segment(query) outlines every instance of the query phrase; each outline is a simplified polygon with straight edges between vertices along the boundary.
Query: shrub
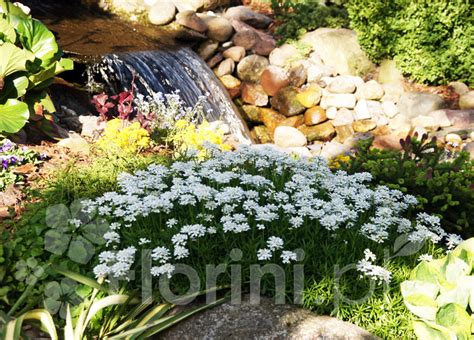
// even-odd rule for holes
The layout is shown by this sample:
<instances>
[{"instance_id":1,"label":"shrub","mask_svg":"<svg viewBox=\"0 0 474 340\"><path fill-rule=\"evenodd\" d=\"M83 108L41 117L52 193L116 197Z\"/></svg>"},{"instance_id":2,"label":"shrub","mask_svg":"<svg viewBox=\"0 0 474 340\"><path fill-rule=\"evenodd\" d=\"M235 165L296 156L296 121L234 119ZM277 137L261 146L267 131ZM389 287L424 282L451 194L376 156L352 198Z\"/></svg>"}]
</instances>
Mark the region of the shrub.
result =
<instances>
[{"instance_id":1,"label":"shrub","mask_svg":"<svg viewBox=\"0 0 474 340\"><path fill-rule=\"evenodd\" d=\"M401 284L401 291L403 295L405 306L418 318L412 322L414 330L419 339L472 339L474 331L473 323L474 317L474 277L473 273L474 247L474 237L458 245L453 251L443 258L434 260L429 256L413 270L409 279Z\"/></svg>"},{"instance_id":2,"label":"shrub","mask_svg":"<svg viewBox=\"0 0 474 340\"><path fill-rule=\"evenodd\" d=\"M420 140L408 137L405 141L402 141L403 151L371 149L372 140L360 141L355 154L348 163L341 163L341 168L351 173L366 171L372 175L372 182L374 186L383 185L416 196L418 201L417 210L435 214L441 217L443 227L448 231L461 234L466 237L474 236L473 224L474 218L474 161L470 161L468 153L462 152L452 161L443 160L443 149L437 146L434 140L428 141L426 134Z\"/></svg>"},{"instance_id":3,"label":"shrub","mask_svg":"<svg viewBox=\"0 0 474 340\"><path fill-rule=\"evenodd\" d=\"M97 142L97 146L104 152L114 154L134 154L143 150L150 146L151 140L148 132L140 126L140 122L135 122L131 123L125 120L116 118L107 122L106 127L102 136Z\"/></svg>"},{"instance_id":4,"label":"shrub","mask_svg":"<svg viewBox=\"0 0 474 340\"><path fill-rule=\"evenodd\" d=\"M8 1L0 0L0 67L0 132L11 133L16 133L26 124L29 119L50 137L56 136L56 126L54 122L54 105L45 90L53 81L54 77L61 72L73 69L73 62L69 59L61 58L62 53L57 45L54 35L39 21L24 13L21 9Z\"/></svg>"},{"instance_id":5,"label":"shrub","mask_svg":"<svg viewBox=\"0 0 474 340\"><path fill-rule=\"evenodd\" d=\"M350 20L351 27L356 30L360 44L374 62L378 62L384 58L393 58L402 71L416 81L433 84L444 84L452 80L460 80L472 85L474 81L474 71L472 61L474 57L474 44L472 38L474 31L472 9L469 2L461 0L451 1L438 0L430 1L419 1L399 0L391 1L377 0L373 1L357 0L350 0L346 5Z\"/></svg>"},{"instance_id":6,"label":"shrub","mask_svg":"<svg viewBox=\"0 0 474 340\"><path fill-rule=\"evenodd\" d=\"M282 23L276 29L275 34L281 38L281 42L291 39L297 39L301 35L308 31L321 27L333 27L335 28L348 26L347 12L341 7L332 5L328 6L321 5L317 0L305 0L301 1L287 0L272 0L272 8L275 15L275 19Z\"/></svg>"}]
</instances>

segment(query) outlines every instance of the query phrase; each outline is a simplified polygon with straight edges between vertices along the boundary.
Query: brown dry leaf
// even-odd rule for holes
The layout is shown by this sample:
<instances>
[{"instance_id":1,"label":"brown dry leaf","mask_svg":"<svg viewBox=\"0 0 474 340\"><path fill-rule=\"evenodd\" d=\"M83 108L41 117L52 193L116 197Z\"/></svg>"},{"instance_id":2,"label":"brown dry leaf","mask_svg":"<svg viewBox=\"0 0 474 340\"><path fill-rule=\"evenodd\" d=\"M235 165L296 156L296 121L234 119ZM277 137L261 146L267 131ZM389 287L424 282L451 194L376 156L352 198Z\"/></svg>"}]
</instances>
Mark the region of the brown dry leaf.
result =
<instances>
[{"instance_id":1,"label":"brown dry leaf","mask_svg":"<svg viewBox=\"0 0 474 340\"><path fill-rule=\"evenodd\" d=\"M13 185L11 185L6 188L4 192L0 192L0 207L2 207L6 206L7 207L12 206L18 203L21 197L21 192Z\"/></svg>"},{"instance_id":2,"label":"brown dry leaf","mask_svg":"<svg viewBox=\"0 0 474 340\"><path fill-rule=\"evenodd\" d=\"M36 167L35 165L31 163L28 163L17 167L13 169L13 173L20 175L26 175L36 171Z\"/></svg>"}]
</instances>

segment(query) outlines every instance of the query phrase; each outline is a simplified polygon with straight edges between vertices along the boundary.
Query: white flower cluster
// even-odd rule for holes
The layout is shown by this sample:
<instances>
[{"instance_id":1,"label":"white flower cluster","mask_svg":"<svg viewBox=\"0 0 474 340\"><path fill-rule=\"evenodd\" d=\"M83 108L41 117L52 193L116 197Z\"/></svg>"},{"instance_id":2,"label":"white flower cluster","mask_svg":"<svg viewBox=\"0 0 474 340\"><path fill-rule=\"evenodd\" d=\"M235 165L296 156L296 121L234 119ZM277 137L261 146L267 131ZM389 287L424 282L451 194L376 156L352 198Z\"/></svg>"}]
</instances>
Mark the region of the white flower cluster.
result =
<instances>
[{"instance_id":1,"label":"white flower cluster","mask_svg":"<svg viewBox=\"0 0 474 340\"><path fill-rule=\"evenodd\" d=\"M379 283L389 283L391 279L391 272L380 266L373 264L376 260L376 256L368 248L364 252L364 259L360 260L356 265L356 269L363 275L368 277L373 280Z\"/></svg>"},{"instance_id":2,"label":"white flower cluster","mask_svg":"<svg viewBox=\"0 0 474 340\"><path fill-rule=\"evenodd\" d=\"M89 212L95 209L110 221L110 230L104 237L108 248L117 252L115 257L107 257L96 269L96 275L123 273L112 268L122 261L118 259L119 250L126 247L153 248L153 260L156 265L152 270L153 275L172 274L175 262L190 257L190 245L204 238L217 241L234 234L245 234L249 237L268 240L265 248L258 250L254 256L262 261L271 259L276 254L284 264L296 261L296 253L284 248L285 243L278 233L305 228L324 228L335 233L341 228L352 228L375 242L383 242L394 236L403 233L410 235L410 241L431 240L435 242L446 236L439 224L439 219L420 213L415 224L403 217L405 211L416 203L415 197L381 186L373 190L365 184L371 179L370 174L362 173L351 175L341 171L332 173L323 158L297 159L271 149L259 149L248 147L242 147L234 152L219 152L214 150L212 158L200 163L196 161L176 162L169 167L161 165L151 165L147 170L137 171L135 175L123 174L119 177L120 192L108 192L97 199L86 202Z\"/></svg>"}]
</instances>

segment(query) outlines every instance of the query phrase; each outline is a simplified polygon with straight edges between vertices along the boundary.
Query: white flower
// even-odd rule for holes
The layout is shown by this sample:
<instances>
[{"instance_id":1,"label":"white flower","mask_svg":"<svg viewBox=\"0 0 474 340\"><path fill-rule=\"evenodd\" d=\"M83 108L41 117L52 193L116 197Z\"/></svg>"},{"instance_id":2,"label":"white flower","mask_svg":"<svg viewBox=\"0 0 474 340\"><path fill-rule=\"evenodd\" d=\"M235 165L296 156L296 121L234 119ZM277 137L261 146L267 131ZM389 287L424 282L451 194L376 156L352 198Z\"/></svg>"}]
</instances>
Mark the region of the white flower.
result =
<instances>
[{"instance_id":1,"label":"white flower","mask_svg":"<svg viewBox=\"0 0 474 340\"><path fill-rule=\"evenodd\" d=\"M150 241L152 240L150 240L146 238L140 238L138 244L140 245L144 245L152 242Z\"/></svg>"},{"instance_id":2,"label":"white flower","mask_svg":"<svg viewBox=\"0 0 474 340\"><path fill-rule=\"evenodd\" d=\"M108 246L112 243L119 243L120 241L120 236L117 232L113 231L109 231L104 234L103 237L106 242L106 246Z\"/></svg>"},{"instance_id":3,"label":"white flower","mask_svg":"<svg viewBox=\"0 0 474 340\"><path fill-rule=\"evenodd\" d=\"M175 246L174 251L174 255L175 259L180 259L185 258L189 256L189 251L187 248L177 245L179 246Z\"/></svg>"},{"instance_id":4,"label":"white flower","mask_svg":"<svg viewBox=\"0 0 474 340\"><path fill-rule=\"evenodd\" d=\"M290 263L292 261L296 261L297 259L297 255L295 252L289 251L282 251L281 258L283 263L286 264Z\"/></svg>"},{"instance_id":5,"label":"white flower","mask_svg":"<svg viewBox=\"0 0 474 340\"><path fill-rule=\"evenodd\" d=\"M105 277L110 273L111 269L110 267L109 267L105 264L100 264L96 266L95 266L93 270L95 277L98 278Z\"/></svg>"},{"instance_id":6,"label":"white flower","mask_svg":"<svg viewBox=\"0 0 474 340\"><path fill-rule=\"evenodd\" d=\"M364 252L364 256L365 260L371 262L376 261L376 255L372 253L369 249L365 249Z\"/></svg>"},{"instance_id":7,"label":"white flower","mask_svg":"<svg viewBox=\"0 0 474 340\"><path fill-rule=\"evenodd\" d=\"M165 274L169 277L167 278L171 278L173 271L174 273L175 267L175 266L168 263L157 267L156 266L151 268L151 275L156 276L160 276L164 274Z\"/></svg>"},{"instance_id":8,"label":"white flower","mask_svg":"<svg viewBox=\"0 0 474 340\"><path fill-rule=\"evenodd\" d=\"M282 248L284 243L282 239L279 237L272 236L268 238L267 244L268 248L273 251L277 249L281 249Z\"/></svg>"},{"instance_id":9,"label":"white flower","mask_svg":"<svg viewBox=\"0 0 474 340\"><path fill-rule=\"evenodd\" d=\"M424 261L429 262L433 260L433 259L432 255L428 254L423 254L418 257L418 261Z\"/></svg>"},{"instance_id":10,"label":"white flower","mask_svg":"<svg viewBox=\"0 0 474 340\"><path fill-rule=\"evenodd\" d=\"M455 234L448 234L446 242L448 250L450 250L454 249L457 245L461 243L463 240L459 235Z\"/></svg>"},{"instance_id":11,"label":"white flower","mask_svg":"<svg viewBox=\"0 0 474 340\"><path fill-rule=\"evenodd\" d=\"M272 251L268 249L259 249L257 253L257 256L258 260L262 261L271 259L272 257Z\"/></svg>"},{"instance_id":12,"label":"white flower","mask_svg":"<svg viewBox=\"0 0 474 340\"><path fill-rule=\"evenodd\" d=\"M177 226L178 221L174 218L170 218L172 219L167 220L166 225L168 228L171 228L175 226L176 224Z\"/></svg>"},{"instance_id":13,"label":"white flower","mask_svg":"<svg viewBox=\"0 0 474 340\"><path fill-rule=\"evenodd\" d=\"M165 247L160 246L155 248L152 251L151 256L153 260L163 263L169 260L170 258L170 250Z\"/></svg>"},{"instance_id":14,"label":"white flower","mask_svg":"<svg viewBox=\"0 0 474 340\"><path fill-rule=\"evenodd\" d=\"M78 219L70 219L68 222L76 228L79 228L82 224L82 222Z\"/></svg>"}]
</instances>

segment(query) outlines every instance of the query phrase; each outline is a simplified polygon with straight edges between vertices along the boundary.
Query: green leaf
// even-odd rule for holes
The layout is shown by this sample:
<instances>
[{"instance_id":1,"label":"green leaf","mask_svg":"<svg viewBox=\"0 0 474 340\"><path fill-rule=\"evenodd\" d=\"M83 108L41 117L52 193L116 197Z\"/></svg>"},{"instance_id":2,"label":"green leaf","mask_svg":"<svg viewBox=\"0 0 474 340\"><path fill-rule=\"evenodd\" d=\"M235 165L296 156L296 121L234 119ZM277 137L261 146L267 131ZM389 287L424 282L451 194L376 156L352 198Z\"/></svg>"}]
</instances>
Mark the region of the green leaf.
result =
<instances>
[{"instance_id":1,"label":"green leaf","mask_svg":"<svg viewBox=\"0 0 474 340\"><path fill-rule=\"evenodd\" d=\"M412 294L404 298L404 302L408 309L414 314L419 317L423 319L430 320L435 320L436 314L438 310L438 305L435 300L426 295L420 294Z\"/></svg>"},{"instance_id":2,"label":"green leaf","mask_svg":"<svg viewBox=\"0 0 474 340\"><path fill-rule=\"evenodd\" d=\"M16 28L23 46L30 51L34 53L35 57L41 60L41 66L47 67L58 58L56 54L58 54L59 48L56 42L54 35L46 26L36 19L23 19L18 21Z\"/></svg>"},{"instance_id":3,"label":"green leaf","mask_svg":"<svg viewBox=\"0 0 474 340\"><path fill-rule=\"evenodd\" d=\"M441 292L436 300L439 306L442 306L451 303L455 303L461 306L466 309L469 302L469 299L471 292L474 288L474 276L466 276L460 278L455 282L455 286L451 289L446 289L443 287L441 288Z\"/></svg>"},{"instance_id":4,"label":"green leaf","mask_svg":"<svg viewBox=\"0 0 474 340\"><path fill-rule=\"evenodd\" d=\"M19 131L28 121L29 115L28 105L22 102L15 99L8 99L4 104L0 104L0 132L15 133ZM3 56L0 60L0 64L2 63ZM0 48L0 55L1 53L1 46Z\"/></svg>"},{"instance_id":5,"label":"green leaf","mask_svg":"<svg viewBox=\"0 0 474 340\"><path fill-rule=\"evenodd\" d=\"M405 299L408 296L415 294L422 294L427 296L431 298L431 299L435 299L439 291L438 285L432 283L420 281L407 281L402 282L401 287L400 285L402 295Z\"/></svg>"},{"instance_id":6,"label":"green leaf","mask_svg":"<svg viewBox=\"0 0 474 340\"><path fill-rule=\"evenodd\" d=\"M428 262L424 261L417 265L410 275L410 281L421 281L435 284L439 284L440 278L442 281L442 276L440 272L437 268L435 261Z\"/></svg>"},{"instance_id":7,"label":"green leaf","mask_svg":"<svg viewBox=\"0 0 474 340\"><path fill-rule=\"evenodd\" d=\"M85 276L59 267L53 264L52 268L57 272L77 282L81 283L90 287L104 292L108 292L107 288L101 285L96 281Z\"/></svg>"},{"instance_id":8,"label":"green leaf","mask_svg":"<svg viewBox=\"0 0 474 340\"><path fill-rule=\"evenodd\" d=\"M51 229L45 233L45 249L50 252L57 255L61 255L65 253L69 246L69 242L72 236L68 233L66 233L64 229Z\"/></svg>"},{"instance_id":9,"label":"green leaf","mask_svg":"<svg viewBox=\"0 0 474 340\"><path fill-rule=\"evenodd\" d=\"M469 274L470 268L468 264L451 253L449 253L444 259L443 267L441 267L441 271L446 279L451 282L456 282L460 278L464 276Z\"/></svg>"},{"instance_id":10,"label":"green leaf","mask_svg":"<svg viewBox=\"0 0 474 340\"><path fill-rule=\"evenodd\" d=\"M79 237L72 241L69 248L67 255L71 260L77 263L84 264L88 263L94 254L95 250L94 246L88 241L84 237Z\"/></svg>"},{"instance_id":11,"label":"green leaf","mask_svg":"<svg viewBox=\"0 0 474 340\"><path fill-rule=\"evenodd\" d=\"M469 340L471 332L471 318L464 308L454 303L450 303L440 308L436 316L436 322L440 325L449 329L455 333L458 340Z\"/></svg>"},{"instance_id":12,"label":"green leaf","mask_svg":"<svg viewBox=\"0 0 474 340\"><path fill-rule=\"evenodd\" d=\"M0 46L0 56L1 54L0 63L0 78L4 78L13 73L20 71L26 71L26 62L34 60L34 55L30 52L26 50L20 48L11 43L7 42Z\"/></svg>"},{"instance_id":13,"label":"green leaf","mask_svg":"<svg viewBox=\"0 0 474 340\"><path fill-rule=\"evenodd\" d=\"M72 59L63 58L56 62L55 62L46 68L42 70L37 73L30 76L29 79L31 83L30 88L41 89L50 85L54 81L54 77L62 72L72 70L74 65Z\"/></svg>"},{"instance_id":14,"label":"green leaf","mask_svg":"<svg viewBox=\"0 0 474 340\"><path fill-rule=\"evenodd\" d=\"M27 89L29 85L29 79L25 76L19 76L14 75L7 77L4 81L4 86L3 91L0 92L0 103L4 103L8 99L16 99L25 95Z\"/></svg>"},{"instance_id":15,"label":"green leaf","mask_svg":"<svg viewBox=\"0 0 474 340\"><path fill-rule=\"evenodd\" d=\"M6 42L8 42L15 43L16 39L16 33L14 29L5 18L0 17L0 39Z\"/></svg>"},{"instance_id":16,"label":"green leaf","mask_svg":"<svg viewBox=\"0 0 474 340\"><path fill-rule=\"evenodd\" d=\"M415 320L413 324L414 331L418 339L441 340L456 340L456 335L448 329L438 325L436 323L419 320Z\"/></svg>"},{"instance_id":17,"label":"green leaf","mask_svg":"<svg viewBox=\"0 0 474 340\"><path fill-rule=\"evenodd\" d=\"M0 12L7 13L9 17L13 17L11 16L22 18L28 18L29 16L23 12L20 8L12 4L11 1L4 0L0 0Z\"/></svg>"}]
</instances>

